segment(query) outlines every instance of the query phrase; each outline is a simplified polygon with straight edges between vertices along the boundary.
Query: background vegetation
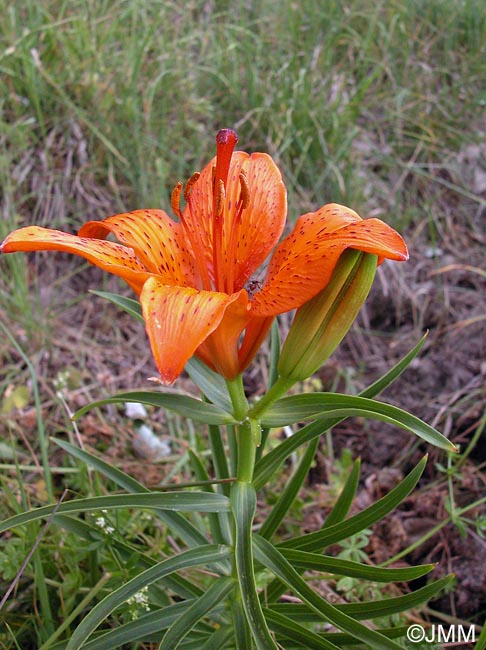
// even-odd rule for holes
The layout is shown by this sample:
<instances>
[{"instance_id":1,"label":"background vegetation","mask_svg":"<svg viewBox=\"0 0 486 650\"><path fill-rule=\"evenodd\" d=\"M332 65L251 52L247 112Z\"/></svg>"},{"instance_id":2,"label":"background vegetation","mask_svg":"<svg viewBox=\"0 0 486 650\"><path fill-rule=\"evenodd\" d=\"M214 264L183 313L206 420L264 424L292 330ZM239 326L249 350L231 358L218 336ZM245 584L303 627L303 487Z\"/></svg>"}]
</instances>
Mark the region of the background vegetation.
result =
<instances>
[{"instance_id":1,"label":"background vegetation","mask_svg":"<svg viewBox=\"0 0 486 650\"><path fill-rule=\"evenodd\" d=\"M241 149L269 151L281 168L289 193L289 219L332 200L350 205L363 216L379 216L408 235L415 271L381 276L389 298L377 297L367 325L377 330L379 320L388 328L377 337L390 343L390 331L405 331L408 336L432 327L432 338L449 346L440 350L442 366L420 366L415 377L427 417L477 450L474 470L466 463L439 476L451 499L443 517L455 517L455 498L464 508L464 481L484 491L483 450L477 455L486 398L484 388L484 270L486 163L484 111L486 103L486 11L482 0L329 0L221 2L217 0L180 2L131 0L0 1L0 167L1 199L0 240L15 227L33 223L74 232L83 221L139 207L169 207L170 190L213 156L215 133L224 125L238 130ZM118 286L77 259L41 254L0 259L0 377L0 422L3 498L2 517L58 495L64 486L84 494L105 493L111 486L47 444L46 432L76 437L68 411L117 388L140 385L153 370L142 330L105 303L85 296L87 289ZM63 620L68 628L89 604L106 586L107 572L119 578L129 569L109 551L101 534L99 543L79 550L76 540L53 530L43 543L8 602L8 631L0 633L0 648L37 648ZM136 474L140 463L130 452L131 423L116 417L114 421L86 419L81 431L83 440ZM40 531L32 527L7 538L0 553L0 568L5 586L12 581ZM159 426L173 442L169 468L186 472L188 435L179 421L167 420ZM111 522L125 536L142 530L150 549L169 542L151 522L138 521L142 514ZM377 355L391 356L374 345L360 351L361 370L374 369ZM173 478L164 465L144 470L154 482ZM462 526L482 540L480 513ZM203 433L190 431L189 445L204 447ZM480 614L486 606L483 594L468 615ZM338 379L358 381L345 364ZM461 366L454 355L446 369L444 358L462 348ZM258 390L258 372L249 377L250 390ZM461 614L454 603L446 615ZM356 366L356 346L349 353Z\"/></svg>"}]
</instances>

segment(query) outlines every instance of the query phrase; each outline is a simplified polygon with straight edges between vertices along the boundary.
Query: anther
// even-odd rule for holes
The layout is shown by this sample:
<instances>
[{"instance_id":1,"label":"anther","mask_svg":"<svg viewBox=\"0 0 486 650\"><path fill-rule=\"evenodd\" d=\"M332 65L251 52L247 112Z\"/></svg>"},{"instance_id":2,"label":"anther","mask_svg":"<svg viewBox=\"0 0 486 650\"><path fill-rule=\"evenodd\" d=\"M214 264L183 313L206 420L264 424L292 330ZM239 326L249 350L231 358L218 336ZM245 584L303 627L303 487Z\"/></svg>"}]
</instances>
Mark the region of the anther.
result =
<instances>
[{"instance_id":1,"label":"anther","mask_svg":"<svg viewBox=\"0 0 486 650\"><path fill-rule=\"evenodd\" d=\"M176 216L181 217L180 201L182 190L183 185L180 180L176 185L171 195L171 206L173 211Z\"/></svg>"},{"instance_id":2,"label":"anther","mask_svg":"<svg viewBox=\"0 0 486 650\"><path fill-rule=\"evenodd\" d=\"M250 200L250 193L248 179L245 171L242 170L239 175L240 187L240 195L239 199L241 202L241 206L243 210L248 207Z\"/></svg>"},{"instance_id":3,"label":"anther","mask_svg":"<svg viewBox=\"0 0 486 650\"><path fill-rule=\"evenodd\" d=\"M215 213L216 217L220 217L223 211L225 196L225 190L224 183L220 178L216 190L216 195Z\"/></svg>"},{"instance_id":4,"label":"anther","mask_svg":"<svg viewBox=\"0 0 486 650\"><path fill-rule=\"evenodd\" d=\"M200 173L198 172L194 172L193 174L187 182L183 193L185 201L188 202L191 193L194 185L200 177Z\"/></svg>"}]
</instances>

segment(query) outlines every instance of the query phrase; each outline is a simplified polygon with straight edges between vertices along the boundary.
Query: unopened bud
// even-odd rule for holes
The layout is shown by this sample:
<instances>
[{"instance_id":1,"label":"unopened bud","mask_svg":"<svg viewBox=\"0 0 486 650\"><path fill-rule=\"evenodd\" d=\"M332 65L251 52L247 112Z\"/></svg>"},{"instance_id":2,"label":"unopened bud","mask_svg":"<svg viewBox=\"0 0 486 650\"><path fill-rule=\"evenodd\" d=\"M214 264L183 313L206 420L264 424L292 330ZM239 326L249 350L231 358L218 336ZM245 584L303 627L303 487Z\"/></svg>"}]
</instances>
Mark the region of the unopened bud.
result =
<instances>
[{"instance_id":1,"label":"unopened bud","mask_svg":"<svg viewBox=\"0 0 486 650\"><path fill-rule=\"evenodd\" d=\"M374 255L351 249L347 249L340 257L329 282L321 292L301 307L297 311L282 350L278 367L279 375L294 382L306 379L318 370L338 346L350 328L369 292L376 272L378 257Z\"/></svg>"}]
</instances>

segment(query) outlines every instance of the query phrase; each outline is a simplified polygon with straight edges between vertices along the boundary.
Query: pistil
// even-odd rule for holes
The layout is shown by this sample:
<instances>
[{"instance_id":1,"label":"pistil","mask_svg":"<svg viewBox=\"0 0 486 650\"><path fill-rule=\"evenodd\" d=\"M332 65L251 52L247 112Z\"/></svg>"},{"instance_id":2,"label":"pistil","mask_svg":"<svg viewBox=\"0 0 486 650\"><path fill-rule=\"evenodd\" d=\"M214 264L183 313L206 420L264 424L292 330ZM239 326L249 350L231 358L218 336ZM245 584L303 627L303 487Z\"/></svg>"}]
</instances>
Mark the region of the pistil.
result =
<instances>
[{"instance_id":1,"label":"pistil","mask_svg":"<svg viewBox=\"0 0 486 650\"><path fill-rule=\"evenodd\" d=\"M216 164L213 185L213 262L216 290L221 291L225 291L224 264L223 237L224 213L224 206L227 183L232 154L238 140L237 134L231 129L221 129L217 135L216 140Z\"/></svg>"}]
</instances>

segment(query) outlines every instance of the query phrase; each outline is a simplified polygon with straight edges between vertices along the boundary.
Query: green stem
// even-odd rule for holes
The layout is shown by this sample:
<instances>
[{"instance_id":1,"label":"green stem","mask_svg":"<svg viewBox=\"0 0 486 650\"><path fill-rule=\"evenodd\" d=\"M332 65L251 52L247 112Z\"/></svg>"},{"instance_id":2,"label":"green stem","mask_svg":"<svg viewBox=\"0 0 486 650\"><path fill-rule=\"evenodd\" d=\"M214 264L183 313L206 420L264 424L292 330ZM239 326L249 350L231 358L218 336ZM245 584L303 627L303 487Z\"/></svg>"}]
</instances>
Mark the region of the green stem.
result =
<instances>
[{"instance_id":1,"label":"green stem","mask_svg":"<svg viewBox=\"0 0 486 650\"><path fill-rule=\"evenodd\" d=\"M226 380L226 382L233 408L233 416L239 421L243 421L247 415L248 409L248 403L244 392L242 375L241 374L232 380Z\"/></svg>"},{"instance_id":2,"label":"green stem","mask_svg":"<svg viewBox=\"0 0 486 650\"><path fill-rule=\"evenodd\" d=\"M232 486L231 501L235 522L236 535L235 552L235 562L236 576L239 586L244 613L258 650L277 650L277 646L270 633L262 610L256 586L253 558L252 541L252 524L256 507L256 494L254 488L247 482L238 481Z\"/></svg>"},{"instance_id":3,"label":"green stem","mask_svg":"<svg viewBox=\"0 0 486 650\"><path fill-rule=\"evenodd\" d=\"M252 418L257 420L261 419L261 417L271 404L280 398L296 383L295 380L286 378L279 376L277 380L268 391L250 410L248 414Z\"/></svg>"},{"instance_id":4,"label":"green stem","mask_svg":"<svg viewBox=\"0 0 486 650\"><path fill-rule=\"evenodd\" d=\"M237 475L237 480L246 483L251 483L255 464L256 440L256 431L259 426L258 422L247 419L237 427L238 454Z\"/></svg>"}]
</instances>

